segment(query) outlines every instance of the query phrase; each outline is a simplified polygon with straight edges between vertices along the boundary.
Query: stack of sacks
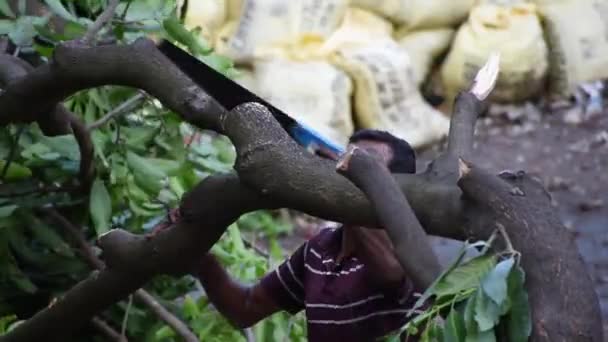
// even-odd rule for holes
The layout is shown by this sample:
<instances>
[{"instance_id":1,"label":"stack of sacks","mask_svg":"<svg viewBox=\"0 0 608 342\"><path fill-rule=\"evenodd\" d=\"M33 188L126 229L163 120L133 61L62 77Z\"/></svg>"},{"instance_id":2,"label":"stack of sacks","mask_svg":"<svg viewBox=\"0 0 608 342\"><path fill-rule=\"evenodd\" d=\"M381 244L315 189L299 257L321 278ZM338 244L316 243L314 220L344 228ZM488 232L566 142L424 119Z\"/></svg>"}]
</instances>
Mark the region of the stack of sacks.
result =
<instances>
[{"instance_id":1,"label":"stack of sacks","mask_svg":"<svg viewBox=\"0 0 608 342\"><path fill-rule=\"evenodd\" d=\"M450 0L438 5L438 1L418 0L410 1L407 8L402 8L401 1L311 0L223 0L193 8L202 11L206 8L206 14L200 17L186 15L187 27L203 26L205 37L212 41L217 52L229 56L239 64L254 67L236 80L273 104L338 143L345 143L356 127L384 129L406 139L416 148L432 143L447 134L449 123L448 119L424 101L418 89L431 69L434 59L447 49L454 31L452 27L463 20L475 0Z\"/></svg>"},{"instance_id":2,"label":"stack of sacks","mask_svg":"<svg viewBox=\"0 0 608 342\"><path fill-rule=\"evenodd\" d=\"M320 50L327 52L332 63L349 74L355 83L354 106L354 117L360 127L383 129L405 139L415 147L420 147L444 137L449 128L449 120L425 102L418 90L418 79L423 77L414 72L412 60L405 49L392 37L391 26L382 19L371 13L353 7L348 12L343 24L326 42ZM426 46L432 50L434 46Z\"/></svg>"},{"instance_id":3,"label":"stack of sacks","mask_svg":"<svg viewBox=\"0 0 608 342\"><path fill-rule=\"evenodd\" d=\"M406 1L402 0L352 0L352 5L374 12L391 20L396 24L401 26L401 29L409 31L432 28L444 28L457 25L465 19L476 0L410 0Z\"/></svg>"},{"instance_id":4,"label":"stack of sacks","mask_svg":"<svg viewBox=\"0 0 608 342\"><path fill-rule=\"evenodd\" d=\"M490 96L491 100L508 102L525 100L536 95L542 90L548 67L547 57L548 51L544 40L542 27L536 13L536 5L528 3L522 3L511 5L501 5L489 3L484 3L473 8L466 23L461 26L457 33L450 52L442 67L442 76L446 90L448 101L452 100L456 93L468 87L476 73L494 51L500 53L500 72L496 87Z\"/></svg>"},{"instance_id":5,"label":"stack of sacks","mask_svg":"<svg viewBox=\"0 0 608 342\"><path fill-rule=\"evenodd\" d=\"M303 36L319 37L323 38L329 36L339 24L348 6L348 0L326 0L322 1L314 0L244 0L242 6L238 20L226 23L215 40L215 46L218 53L223 54L240 63L252 63L258 49L274 44L294 41Z\"/></svg>"}]
</instances>

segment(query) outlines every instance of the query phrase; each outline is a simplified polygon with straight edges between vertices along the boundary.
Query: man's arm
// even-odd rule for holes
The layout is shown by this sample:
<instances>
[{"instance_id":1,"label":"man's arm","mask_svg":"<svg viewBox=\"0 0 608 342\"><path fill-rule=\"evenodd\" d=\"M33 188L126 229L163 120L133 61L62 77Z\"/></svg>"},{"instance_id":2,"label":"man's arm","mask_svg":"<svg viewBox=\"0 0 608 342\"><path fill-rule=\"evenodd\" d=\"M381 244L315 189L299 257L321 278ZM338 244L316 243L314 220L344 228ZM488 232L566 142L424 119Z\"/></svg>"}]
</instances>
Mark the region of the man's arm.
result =
<instances>
[{"instance_id":1,"label":"man's arm","mask_svg":"<svg viewBox=\"0 0 608 342\"><path fill-rule=\"evenodd\" d=\"M355 243L356 254L365 264L374 283L381 288L390 292L402 290L401 288L408 285L408 279L396 256L390 239L385 231L381 229L370 229L362 227L351 227L344 227L351 231L348 233L354 237Z\"/></svg>"},{"instance_id":2,"label":"man's arm","mask_svg":"<svg viewBox=\"0 0 608 342\"><path fill-rule=\"evenodd\" d=\"M304 244L277 268L254 285L246 286L232 279L217 260L211 254L207 254L201 264L196 274L205 290L209 299L219 311L235 326L241 328L248 327L269 316L281 310L287 311L294 314L304 308L304 291L303 284L305 244Z\"/></svg>"},{"instance_id":3,"label":"man's arm","mask_svg":"<svg viewBox=\"0 0 608 342\"><path fill-rule=\"evenodd\" d=\"M233 279L223 268L212 254L207 254L203 260L196 275L204 288L207 296L211 302L224 317L235 326L239 328L245 328L253 325L259 321L277 312L281 309L269 295L261 285L260 282L250 286L241 284Z\"/></svg>"}]
</instances>

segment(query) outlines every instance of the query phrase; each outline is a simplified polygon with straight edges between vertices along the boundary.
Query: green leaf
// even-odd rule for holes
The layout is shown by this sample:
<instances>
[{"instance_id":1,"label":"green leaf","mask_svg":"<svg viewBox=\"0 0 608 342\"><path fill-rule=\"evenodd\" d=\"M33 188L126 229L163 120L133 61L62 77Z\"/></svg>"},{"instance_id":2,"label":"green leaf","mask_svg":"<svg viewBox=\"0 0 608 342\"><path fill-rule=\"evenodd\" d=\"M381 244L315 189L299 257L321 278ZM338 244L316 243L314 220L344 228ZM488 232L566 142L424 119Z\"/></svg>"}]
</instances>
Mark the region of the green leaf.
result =
<instances>
[{"instance_id":1,"label":"green leaf","mask_svg":"<svg viewBox=\"0 0 608 342\"><path fill-rule=\"evenodd\" d=\"M17 163L13 161L9 166L6 172L5 176L5 180L10 181L16 181L25 179L31 177L32 173L30 169ZM5 168L7 161L4 160L0 160L0 173Z\"/></svg>"},{"instance_id":2,"label":"green leaf","mask_svg":"<svg viewBox=\"0 0 608 342\"><path fill-rule=\"evenodd\" d=\"M7 0L0 0L0 11L2 14L11 18L15 18L16 16L14 12L12 10Z\"/></svg>"},{"instance_id":3,"label":"green leaf","mask_svg":"<svg viewBox=\"0 0 608 342\"><path fill-rule=\"evenodd\" d=\"M489 330L489 331L482 332L472 335L467 335L465 342L496 342L496 339L495 334L493 330Z\"/></svg>"},{"instance_id":4,"label":"green leaf","mask_svg":"<svg viewBox=\"0 0 608 342\"><path fill-rule=\"evenodd\" d=\"M5 206L0 206L0 218L8 217L19 207L16 205L9 205Z\"/></svg>"},{"instance_id":5,"label":"green leaf","mask_svg":"<svg viewBox=\"0 0 608 342\"><path fill-rule=\"evenodd\" d=\"M46 3L53 13L62 18L69 21L78 21L78 18L74 17L62 4L60 0L45 0L45 4Z\"/></svg>"},{"instance_id":6,"label":"green leaf","mask_svg":"<svg viewBox=\"0 0 608 342\"><path fill-rule=\"evenodd\" d=\"M501 312L500 307L482 291L477 290L476 294L475 309L475 320L478 325L480 333L491 329L498 323Z\"/></svg>"},{"instance_id":7,"label":"green leaf","mask_svg":"<svg viewBox=\"0 0 608 342\"><path fill-rule=\"evenodd\" d=\"M514 263L513 257L499 262L484 278L481 283L483 291L499 306L501 306L507 297L507 278Z\"/></svg>"},{"instance_id":8,"label":"green leaf","mask_svg":"<svg viewBox=\"0 0 608 342\"><path fill-rule=\"evenodd\" d=\"M99 236L108 231L110 226L111 212L112 214L111 201L110 196L103 182L98 177L92 185L89 204L92 220L98 237Z\"/></svg>"},{"instance_id":9,"label":"green leaf","mask_svg":"<svg viewBox=\"0 0 608 342\"><path fill-rule=\"evenodd\" d=\"M171 340L174 336L175 338L175 333L171 327L165 325L159 329L155 332L154 337L156 341L166 341Z\"/></svg>"},{"instance_id":10,"label":"green leaf","mask_svg":"<svg viewBox=\"0 0 608 342\"><path fill-rule=\"evenodd\" d=\"M8 34L15 29L15 24L14 20L0 19L0 34L2 35L6 35Z\"/></svg>"},{"instance_id":11,"label":"green leaf","mask_svg":"<svg viewBox=\"0 0 608 342\"><path fill-rule=\"evenodd\" d=\"M163 27L166 32L171 38L180 43L184 45L192 52L196 55L205 55L209 54L211 50L209 46L201 39L199 35L194 34L186 29L175 15L173 15L163 21Z\"/></svg>"},{"instance_id":12,"label":"green leaf","mask_svg":"<svg viewBox=\"0 0 608 342\"><path fill-rule=\"evenodd\" d=\"M429 286L418 300L417 300L412 309L412 312L417 309L421 307L433 294L436 294L436 287L438 284L443 282L444 278L460 265L460 263L463 259L467 251L477 247L486 245L487 243L483 241L478 241L474 243L470 243L466 240L465 242L455 258L450 264L433 283Z\"/></svg>"},{"instance_id":13,"label":"green leaf","mask_svg":"<svg viewBox=\"0 0 608 342\"><path fill-rule=\"evenodd\" d=\"M446 320L445 325L443 340L445 342L459 342L464 341L466 334L466 330L463 315L460 314L456 309L452 308Z\"/></svg>"},{"instance_id":14,"label":"green leaf","mask_svg":"<svg viewBox=\"0 0 608 342\"><path fill-rule=\"evenodd\" d=\"M12 31L8 34L10 39L18 46L26 46L31 45L33 38L37 34L35 26L42 25L46 25L49 17L21 16L15 21L15 25Z\"/></svg>"},{"instance_id":15,"label":"green leaf","mask_svg":"<svg viewBox=\"0 0 608 342\"><path fill-rule=\"evenodd\" d=\"M508 337L510 342L526 342L531 334L532 324L529 304L528 299L528 295L524 287L525 275L524 271L518 266L512 268L508 278L508 291L511 302L511 308L507 317Z\"/></svg>"},{"instance_id":16,"label":"green leaf","mask_svg":"<svg viewBox=\"0 0 608 342\"><path fill-rule=\"evenodd\" d=\"M223 73L232 68L234 65L231 59L217 54L210 54L202 57L201 58L204 62L216 70Z\"/></svg>"},{"instance_id":17,"label":"green leaf","mask_svg":"<svg viewBox=\"0 0 608 342\"><path fill-rule=\"evenodd\" d=\"M54 252L60 255L68 257L73 257L74 255L70 247L54 229L43 222L38 220L31 220L33 224L28 224L28 228L36 239L38 241Z\"/></svg>"},{"instance_id":18,"label":"green leaf","mask_svg":"<svg viewBox=\"0 0 608 342\"><path fill-rule=\"evenodd\" d=\"M48 147L53 151L68 159L77 161L80 160L80 153L77 141L75 139L74 135L70 134L65 135L49 137L45 136L41 137L41 143L45 144Z\"/></svg>"},{"instance_id":19,"label":"green leaf","mask_svg":"<svg viewBox=\"0 0 608 342\"><path fill-rule=\"evenodd\" d=\"M496 257L491 255L484 255L472 259L448 273L448 274L435 285L434 292L438 297L456 294L462 291L478 286L479 282L496 264Z\"/></svg>"},{"instance_id":20,"label":"green leaf","mask_svg":"<svg viewBox=\"0 0 608 342\"><path fill-rule=\"evenodd\" d=\"M127 153L127 163L132 171L136 182L139 186L150 193L157 194L162 187L161 182L166 176L162 169L146 158L141 157L133 152L129 151Z\"/></svg>"},{"instance_id":21,"label":"green leaf","mask_svg":"<svg viewBox=\"0 0 608 342\"><path fill-rule=\"evenodd\" d=\"M466 302L464 314L464 322L467 335L473 335L478 333L479 329L475 320L475 309L477 294L480 290L478 290L468 298Z\"/></svg>"},{"instance_id":22,"label":"green leaf","mask_svg":"<svg viewBox=\"0 0 608 342\"><path fill-rule=\"evenodd\" d=\"M186 318L187 319L191 320L196 318L200 316L200 310L196 302L188 295L186 295L184 299L182 310L183 313Z\"/></svg>"}]
</instances>

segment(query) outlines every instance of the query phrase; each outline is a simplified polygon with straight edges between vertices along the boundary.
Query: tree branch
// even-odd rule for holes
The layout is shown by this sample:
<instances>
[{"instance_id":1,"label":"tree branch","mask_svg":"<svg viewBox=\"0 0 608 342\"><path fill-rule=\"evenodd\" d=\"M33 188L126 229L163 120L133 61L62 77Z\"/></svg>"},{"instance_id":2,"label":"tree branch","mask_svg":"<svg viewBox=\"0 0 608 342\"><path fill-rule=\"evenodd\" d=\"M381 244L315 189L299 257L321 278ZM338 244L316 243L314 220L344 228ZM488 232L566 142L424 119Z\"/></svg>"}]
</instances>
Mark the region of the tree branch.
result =
<instances>
[{"instance_id":1,"label":"tree branch","mask_svg":"<svg viewBox=\"0 0 608 342\"><path fill-rule=\"evenodd\" d=\"M166 323L186 342L198 342L198 339L183 322L162 306L153 296L143 289L138 289L135 293L136 299L148 306L157 317ZM106 267L104 264L95 254L91 247L85 239L80 230L75 226L66 218L53 209L44 209L43 211L46 213L67 231L78 247L85 260L92 268L100 270Z\"/></svg>"},{"instance_id":2,"label":"tree branch","mask_svg":"<svg viewBox=\"0 0 608 342\"><path fill-rule=\"evenodd\" d=\"M404 270L412 279L417 288L426 289L434 281L441 271L439 262L422 227L418 221L408 202L387 168L378 162L363 150L350 146L348 150L340 159L336 167L337 171L344 175L362 190L369 198L381 224L388 234L394 247L399 261Z\"/></svg>"},{"instance_id":3,"label":"tree branch","mask_svg":"<svg viewBox=\"0 0 608 342\"><path fill-rule=\"evenodd\" d=\"M98 317L93 317L92 322L93 326L107 337L109 340L117 342L128 342L127 338L123 336L105 322Z\"/></svg>"},{"instance_id":4,"label":"tree branch","mask_svg":"<svg viewBox=\"0 0 608 342\"><path fill-rule=\"evenodd\" d=\"M119 105L98 120L89 125L87 128L88 131L92 131L104 125L113 118L124 114L132 110L138 106L145 97L145 93L140 91L140 92L124 102Z\"/></svg>"},{"instance_id":5,"label":"tree branch","mask_svg":"<svg viewBox=\"0 0 608 342\"><path fill-rule=\"evenodd\" d=\"M104 10L97 18L93 23L88 29L84 36L83 35L82 41L87 44L92 43L97 33L111 20L120 1L121 0L109 0L108 6Z\"/></svg>"},{"instance_id":6,"label":"tree branch","mask_svg":"<svg viewBox=\"0 0 608 342\"><path fill-rule=\"evenodd\" d=\"M43 133L48 136L64 135L72 132L77 140L81 156L79 176L81 183L81 187L84 193L88 193L94 176L93 159L93 144L89 133L84 129L84 125L78 117L69 111L61 104L49 105L46 110L41 109L41 114L36 119ZM4 87L12 87L12 83L20 80L26 78L33 69L28 63L18 58L8 55L0 55L0 84Z\"/></svg>"},{"instance_id":7,"label":"tree branch","mask_svg":"<svg viewBox=\"0 0 608 342\"><path fill-rule=\"evenodd\" d=\"M549 195L539 182L520 172L516 174L505 172L498 177L465 162L461 162L461 177L458 183L469 201L481 207L485 212L494 214L493 223L473 234L485 234L488 230L503 227L508 233L512 243L522 256L522 265L526 272L526 287L529 294L533 321L533 329L531 341L603 341L601 313L598 298L574 240L558 218L551 204Z\"/></svg>"}]
</instances>

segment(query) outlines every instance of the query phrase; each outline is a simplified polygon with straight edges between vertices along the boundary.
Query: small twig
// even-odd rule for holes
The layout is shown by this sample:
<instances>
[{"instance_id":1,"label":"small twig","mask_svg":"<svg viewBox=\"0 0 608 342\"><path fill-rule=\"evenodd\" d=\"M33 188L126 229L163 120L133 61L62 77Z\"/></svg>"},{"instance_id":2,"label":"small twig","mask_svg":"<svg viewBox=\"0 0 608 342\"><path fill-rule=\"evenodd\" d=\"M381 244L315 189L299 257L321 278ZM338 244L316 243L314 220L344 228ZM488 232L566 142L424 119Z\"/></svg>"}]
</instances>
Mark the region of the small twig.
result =
<instances>
[{"instance_id":1,"label":"small twig","mask_svg":"<svg viewBox=\"0 0 608 342\"><path fill-rule=\"evenodd\" d=\"M21 125L18 129L17 133L16 134L8 157L0 175L0 182L3 182L6 175L8 171L10 165L15 157L16 152L18 148L18 143L21 136L24 131L25 127L25 125Z\"/></svg>"},{"instance_id":2,"label":"small twig","mask_svg":"<svg viewBox=\"0 0 608 342\"><path fill-rule=\"evenodd\" d=\"M505 227L501 223L497 223L497 229L499 233L500 233L504 240L506 245L506 253L510 254L515 256L517 261L521 253L515 249L506 231Z\"/></svg>"},{"instance_id":3,"label":"small twig","mask_svg":"<svg viewBox=\"0 0 608 342\"><path fill-rule=\"evenodd\" d=\"M250 241L244 237L242 237L243 242L245 246L252 249L257 253L262 256L266 258L270 258L270 254L254 243Z\"/></svg>"},{"instance_id":4,"label":"small twig","mask_svg":"<svg viewBox=\"0 0 608 342\"><path fill-rule=\"evenodd\" d=\"M98 317L93 317L92 322L93 326L107 337L109 340L119 342L128 342L128 339L120 334L107 323Z\"/></svg>"},{"instance_id":5,"label":"small twig","mask_svg":"<svg viewBox=\"0 0 608 342\"><path fill-rule=\"evenodd\" d=\"M180 320L174 315L161 305L154 297L144 290L141 289L135 292L136 299L137 299L148 307L160 318L176 332L184 341L189 342L198 342L199 340L193 332Z\"/></svg>"},{"instance_id":6,"label":"small twig","mask_svg":"<svg viewBox=\"0 0 608 342\"><path fill-rule=\"evenodd\" d=\"M89 125L87 128L88 132L98 128L102 126L112 119L120 115L124 114L128 112L137 106L146 96L143 91L139 91L137 94L132 97L119 105L109 112L104 116L98 120Z\"/></svg>"},{"instance_id":7,"label":"small twig","mask_svg":"<svg viewBox=\"0 0 608 342\"><path fill-rule=\"evenodd\" d=\"M119 3L119 0L109 0L108 6L104 10L97 18L94 22L89 28L83 37L82 41L87 44L93 42L95 36L111 19L115 12L116 8Z\"/></svg>"},{"instance_id":8,"label":"small twig","mask_svg":"<svg viewBox=\"0 0 608 342\"><path fill-rule=\"evenodd\" d=\"M122 337L126 337L126 329L128 321L128 317L129 317L132 306L133 298L132 294L131 296L130 294L127 306L124 314L122 323L121 328L121 335Z\"/></svg>"},{"instance_id":9,"label":"small twig","mask_svg":"<svg viewBox=\"0 0 608 342\"><path fill-rule=\"evenodd\" d=\"M126 15L130 6L132 2L132 0L129 0L125 6L125 7L120 17L120 19L124 21L126 17Z\"/></svg>"},{"instance_id":10,"label":"small twig","mask_svg":"<svg viewBox=\"0 0 608 342\"><path fill-rule=\"evenodd\" d=\"M250 328L247 328L243 329L243 334L245 335L246 339L247 342L256 342L256 339L255 334L254 334L252 329Z\"/></svg>"}]
</instances>

